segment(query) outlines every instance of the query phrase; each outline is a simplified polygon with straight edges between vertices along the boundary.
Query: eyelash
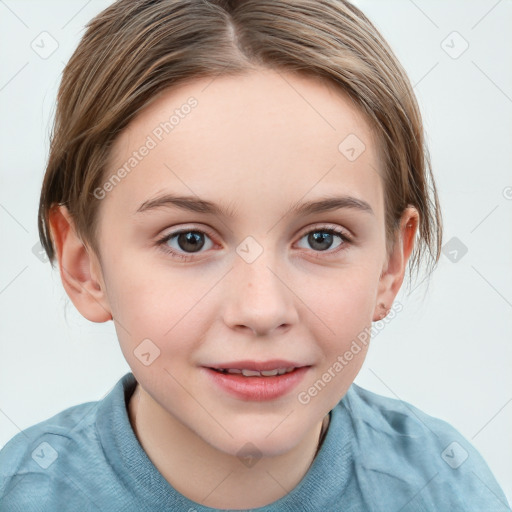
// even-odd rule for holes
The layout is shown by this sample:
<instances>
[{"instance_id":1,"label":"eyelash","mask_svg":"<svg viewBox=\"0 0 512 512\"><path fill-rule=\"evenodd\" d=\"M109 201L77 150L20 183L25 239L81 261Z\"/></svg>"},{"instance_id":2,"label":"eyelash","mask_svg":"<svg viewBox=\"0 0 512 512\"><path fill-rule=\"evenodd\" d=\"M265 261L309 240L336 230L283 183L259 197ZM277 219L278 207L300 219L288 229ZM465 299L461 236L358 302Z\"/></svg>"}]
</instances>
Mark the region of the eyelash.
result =
<instances>
[{"instance_id":1,"label":"eyelash","mask_svg":"<svg viewBox=\"0 0 512 512\"><path fill-rule=\"evenodd\" d=\"M351 238L346 235L345 232L336 227L328 226L321 226L308 231L304 233L300 236L299 240L312 233L321 232L336 235L340 238L342 242L339 247L332 251L328 250L324 251L312 251L315 255L316 258L322 258L324 253L331 256L345 250L352 242ZM168 241L181 234L192 232L204 234L208 236L211 240L213 238L207 231L192 228L182 229L168 234L156 241L156 245L162 248L163 251L172 257L186 261L190 261L194 259L194 254L200 254L198 253L190 253L186 256L170 248L167 244Z\"/></svg>"}]
</instances>

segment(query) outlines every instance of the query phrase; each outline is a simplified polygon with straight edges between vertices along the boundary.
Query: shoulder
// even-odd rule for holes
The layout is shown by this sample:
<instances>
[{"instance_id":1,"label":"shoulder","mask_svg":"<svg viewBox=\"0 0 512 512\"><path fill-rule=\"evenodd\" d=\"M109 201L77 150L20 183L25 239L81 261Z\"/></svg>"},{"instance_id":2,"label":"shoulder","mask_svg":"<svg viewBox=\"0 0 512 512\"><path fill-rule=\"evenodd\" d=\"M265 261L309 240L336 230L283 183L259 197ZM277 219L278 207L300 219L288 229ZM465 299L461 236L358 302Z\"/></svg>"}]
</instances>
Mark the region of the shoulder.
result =
<instances>
[{"instance_id":1,"label":"shoulder","mask_svg":"<svg viewBox=\"0 0 512 512\"><path fill-rule=\"evenodd\" d=\"M388 488L387 494L395 494L394 501L401 493L404 504L409 503L403 510L436 510L445 509L467 511L473 510L500 511L509 511L506 498L485 461L473 445L456 429L444 420L429 415L408 402L383 396L363 388L353 383L338 405L348 409L354 431L354 455L361 479L361 486Z\"/></svg>"},{"instance_id":2,"label":"shoulder","mask_svg":"<svg viewBox=\"0 0 512 512\"><path fill-rule=\"evenodd\" d=\"M100 401L83 403L69 408L16 434L0 451L0 512L31 511L47 510L46 505L50 495L49 490L57 485L64 500L76 493L72 484L73 467L88 465L91 448L98 441L95 427L96 409ZM58 459L60 464L54 464Z\"/></svg>"}]
</instances>

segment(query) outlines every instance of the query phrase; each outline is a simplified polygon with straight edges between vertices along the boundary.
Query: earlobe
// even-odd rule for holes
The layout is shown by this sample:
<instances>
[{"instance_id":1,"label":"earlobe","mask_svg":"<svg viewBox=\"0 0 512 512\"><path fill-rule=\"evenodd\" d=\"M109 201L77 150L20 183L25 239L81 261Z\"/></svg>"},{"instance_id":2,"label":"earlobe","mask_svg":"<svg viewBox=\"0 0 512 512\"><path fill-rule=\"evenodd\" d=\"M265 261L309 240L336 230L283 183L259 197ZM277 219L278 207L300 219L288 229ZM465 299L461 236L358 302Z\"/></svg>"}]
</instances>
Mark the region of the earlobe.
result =
<instances>
[{"instance_id":1,"label":"earlobe","mask_svg":"<svg viewBox=\"0 0 512 512\"><path fill-rule=\"evenodd\" d=\"M418 225L419 217L417 210L413 207L408 207L403 213L400 225L395 242L387 260L386 265L381 274L378 287L378 291L376 299L376 305L372 321L379 321L386 317L390 310L394 300L402 284L407 266L408 261L414 246L414 240Z\"/></svg>"},{"instance_id":2,"label":"earlobe","mask_svg":"<svg viewBox=\"0 0 512 512\"><path fill-rule=\"evenodd\" d=\"M107 298L105 292L105 287L101 279L101 271L99 263L93 252L89 250L76 233L74 222L66 206L60 205L51 209L50 216L50 223L52 236L54 243L62 282L66 292L75 306L84 317L93 322L104 322L112 318Z\"/></svg>"}]
</instances>

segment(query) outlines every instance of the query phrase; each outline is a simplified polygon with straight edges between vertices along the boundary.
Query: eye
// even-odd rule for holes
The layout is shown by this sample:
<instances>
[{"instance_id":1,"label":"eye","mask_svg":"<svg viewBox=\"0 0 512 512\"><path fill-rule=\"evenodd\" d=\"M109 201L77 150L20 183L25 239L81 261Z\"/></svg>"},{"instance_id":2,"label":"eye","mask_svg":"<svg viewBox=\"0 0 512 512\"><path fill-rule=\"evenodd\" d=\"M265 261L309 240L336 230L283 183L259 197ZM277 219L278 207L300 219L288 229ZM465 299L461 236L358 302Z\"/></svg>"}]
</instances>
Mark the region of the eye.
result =
<instances>
[{"instance_id":1,"label":"eye","mask_svg":"<svg viewBox=\"0 0 512 512\"><path fill-rule=\"evenodd\" d=\"M324 226L316 228L305 233L301 238L301 240L305 238L310 247L316 252L325 252L331 248L336 238L340 240L338 244L335 246L335 250L329 251L329 254L336 253L346 248L351 242L350 238L340 229L336 227L328 227Z\"/></svg>"},{"instance_id":2,"label":"eye","mask_svg":"<svg viewBox=\"0 0 512 512\"><path fill-rule=\"evenodd\" d=\"M209 236L203 231L192 229L184 229L166 235L157 241L157 245L162 247L162 250L167 253L176 258L182 259L187 261L193 259L185 254L191 255L199 252L205 245L205 237L211 240Z\"/></svg>"},{"instance_id":3,"label":"eye","mask_svg":"<svg viewBox=\"0 0 512 512\"><path fill-rule=\"evenodd\" d=\"M206 244L206 250L211 249L213 244L209 235L203 231L189 228L167 234L156 242L157 246L161 247L163 251L172 257L186 261L194 260L194 254L199 254ZM323 226L304 233L299 240L305 239L315 253L320 253L328 251L327 255L335 254L347 248L352 241L339 227ZM339 241L334 250L329 251L333 245L337 237ZM205 239L209 240L211 244L206 243ZM314 257L320 257L324 255L319 254Z\"/></svg>"}]
</instances>

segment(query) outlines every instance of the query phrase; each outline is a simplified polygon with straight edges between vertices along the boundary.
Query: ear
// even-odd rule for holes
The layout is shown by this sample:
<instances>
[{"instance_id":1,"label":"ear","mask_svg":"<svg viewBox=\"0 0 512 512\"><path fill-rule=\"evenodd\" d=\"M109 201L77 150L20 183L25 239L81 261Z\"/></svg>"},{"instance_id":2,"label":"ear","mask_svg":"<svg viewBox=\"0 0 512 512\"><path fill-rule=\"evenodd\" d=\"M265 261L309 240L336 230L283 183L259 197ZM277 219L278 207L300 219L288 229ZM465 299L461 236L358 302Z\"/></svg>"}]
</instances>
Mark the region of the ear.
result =
<instances>
[{"instance_id":1,"label":"ear","mask_svg":"<svg viewBox=\"0 0 512 512\"><path fill-rule=\"evenodd\" d=\"M380 277L374 313L372 322L378 321L383 319L388 314L392 304L402 284L404 277L408 261L414 246L414 241L419 221L419 215L417 210L413 207L407 207L402 215L399 229L396 235L391 253L389 254Z\"/></svg>"},{"instance_id":2,"label":"ear","mask_svg":"<svg viewBox=\"0 0 512 512\"><path fill-rule=\"evenodd\" d=\"M75 306L84 317L93 322L104 322L113 318L105 292L105 287L101 272L101 266L93 251L88 249L77 234L73 220L66 206L56 206L51 210L49 218L52 236L55 246L62 283L68 295Z\"/></svg>"}]
</instances>

